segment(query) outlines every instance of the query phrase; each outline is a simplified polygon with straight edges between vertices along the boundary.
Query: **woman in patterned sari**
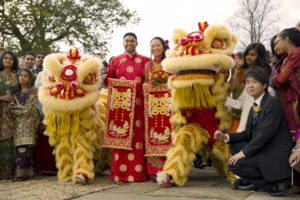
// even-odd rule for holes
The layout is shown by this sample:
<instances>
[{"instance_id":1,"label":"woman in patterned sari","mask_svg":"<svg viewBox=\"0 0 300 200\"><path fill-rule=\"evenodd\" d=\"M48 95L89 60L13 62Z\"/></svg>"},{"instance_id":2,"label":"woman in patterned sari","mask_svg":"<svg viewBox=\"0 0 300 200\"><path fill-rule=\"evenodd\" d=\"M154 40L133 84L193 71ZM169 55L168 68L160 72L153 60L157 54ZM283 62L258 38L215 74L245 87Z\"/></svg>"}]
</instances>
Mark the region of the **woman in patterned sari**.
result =
<instances>
[{"instance_id":1,"label":"woman in patterned sari","mask_svg":"<svg viewBox=\"0 0 300 200\"><path fill-rule=\"evenodd\" d=\"M14 99L12 95L17 88L17 78L18 64L18 60L15 54L9 51L5 51L0 58L0 180L5 179L12 178L12 172L14 164L15 158L15 152L13 135L15 131L15 127L13 119L11 114L9 110L9 105Z\"/></svg>"}]
</instances>

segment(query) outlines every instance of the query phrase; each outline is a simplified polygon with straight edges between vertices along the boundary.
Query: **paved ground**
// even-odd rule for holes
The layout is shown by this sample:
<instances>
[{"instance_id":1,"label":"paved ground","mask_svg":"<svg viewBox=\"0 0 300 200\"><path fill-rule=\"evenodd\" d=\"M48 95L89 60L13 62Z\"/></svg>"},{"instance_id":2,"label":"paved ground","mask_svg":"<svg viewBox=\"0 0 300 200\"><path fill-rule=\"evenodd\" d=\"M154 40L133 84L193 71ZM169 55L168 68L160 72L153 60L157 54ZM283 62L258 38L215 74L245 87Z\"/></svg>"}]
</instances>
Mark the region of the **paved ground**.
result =
<instances>
[{"instance_id":1,"label":"paved ground","mask_svg":"<svg viewBox=\"0 0 300 200\"><path fill-rule=\"evenodd\" d=\"M225 179L218 177L215 170L211 168L208 168L204 170L197 169L193 169L190 175L190 177L186 185L183 187L159 188L157 184L152 182L124 184L87 195L82 196L78 198L72 198L78 200L99 200L103 199L116 200L160 200L162 199L175 200L200 199L217 200L272 200L270 199L293 200L300 199L300 195L293 195L289 194L287 197L281 198L272 198L269 194L262 192L256 192L236 191L231 189L229 183L226 182Z\"/></svg>"},{"instance_id":2,"label":"paved ground","mask_svg":"<svg viewBox=\"0 0 300 200\"><path fill-rule=\"evenodd\" d=\"M184 187L161 188L155 183L151 182L114 184L108 177L96 177L94 184L86 185L74 185L69 182L67 183L59 183L55 177L41 177L33 180L22 182L13 182L9 180L0 181L0 199L7 200L59 200L63 199L68 200L134 200L160 200L164 199L169 200L192 200L196 199L221 200L279 200L300 200L300 195L289 195L283 198L271 198L269 194L261 192L248 192L231 190L229 183L226 182L224 178L218 177L215 170L212 168L207 168L203 170L199 169L192 169L188 182Z\"/></svg>"}]
</instances>

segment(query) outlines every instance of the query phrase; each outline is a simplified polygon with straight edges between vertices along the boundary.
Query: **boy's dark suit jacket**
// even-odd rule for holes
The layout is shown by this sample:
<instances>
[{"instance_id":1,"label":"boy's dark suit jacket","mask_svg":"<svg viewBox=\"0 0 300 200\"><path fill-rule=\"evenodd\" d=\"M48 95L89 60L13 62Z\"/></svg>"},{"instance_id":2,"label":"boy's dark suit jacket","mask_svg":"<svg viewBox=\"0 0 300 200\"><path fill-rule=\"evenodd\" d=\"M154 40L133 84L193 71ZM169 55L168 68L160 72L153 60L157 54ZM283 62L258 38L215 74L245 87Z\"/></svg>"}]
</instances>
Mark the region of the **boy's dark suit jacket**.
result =
<instances>
[{"instance_id":1,"label":"boy's dark suit jacket","mask_svg":"<svg viewBox=\"0 0 300 200\"><path fill-rule=\"evenodd\" d=\"M249 113L245 131L239 133L229 134L229 144L234 145L244 141L246 143L241 150L245 156L245 159L250 159L256 156L256 159L261 172L265 179L270 182L290 178L291 170L288 160L292 149L292 140L283 108L279 100L266 93L263 97L260 104L261 110L258 114L257 119L253 125L253 109L251 109Z\"/></svg>"}]
</instances>

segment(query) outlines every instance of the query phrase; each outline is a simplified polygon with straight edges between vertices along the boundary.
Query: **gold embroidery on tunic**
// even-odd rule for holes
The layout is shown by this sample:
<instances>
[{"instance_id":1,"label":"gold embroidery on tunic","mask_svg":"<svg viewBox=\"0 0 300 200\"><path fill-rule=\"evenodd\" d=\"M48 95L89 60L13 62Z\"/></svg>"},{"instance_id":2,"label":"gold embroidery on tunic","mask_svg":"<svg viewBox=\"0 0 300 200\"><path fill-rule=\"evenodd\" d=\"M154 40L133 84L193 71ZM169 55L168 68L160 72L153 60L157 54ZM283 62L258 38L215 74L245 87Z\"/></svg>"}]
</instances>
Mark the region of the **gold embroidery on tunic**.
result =
<instances>
[{"instance_id":1,"label":"gold embroidery on tunic","mask_svg":"<svg viewBox=\"0 0 300 200\"><path fill-rule=\"evenodd\" d=\"M141 83L142 82L141 77L137 76L135 79L135 80L137 83Z\"/></svg>"},{"instance_id":2,"label":"gold embroidery on tunic","mask_svg":"<svg viewBox=\"0 0 300 200\"><path fill-rule=\"evenodd\" d=\"M128 156L128 160L130 161L134 160L134 154L133 153L129 153Z\"/></svg>"},{"instance_id":3,"label":"gold embroidery on tunic","mask_svg":"<svg viewBox=\"0 0 300 200\"><path fill-rule=\"evenodd\" d=\"M133 68L132 66L128 66L126 69L126 70L128 73L132 73L134 69Z\"/></svg>"},{"instance_id":4,"label":"gold embroidery on tunic","mask_svg":"<svg viewBox=\"0 0 300 200\"><path fill-rule=\"evenodd\" d=\"M120 64L124 63L125 61L126 63L126 58L122 58L120 61Z\"/></svg>"},{"instance_id":5,"label":"gold embroidery on tunic","mask_svg":"<svg viewBox=\"0 0 300 200\"><path fill-rule=\"evenodd\" d=\"M137 63L141 63L143 61L139 58L135 58L135 62Z\"/></svg>"},{"instance_id":6,"label":"gold embroidery on tunic","mask_svg":"<svg viewBox=\"0 0 300 200\"><path fill-rule=\"evenodd\" d=\"M135 167L135 171L137 172L141 172L142 170L142 166L139 164L138 163Z\"/></svg>"},{"instance_id":7,"label":"gold embroidery on tunic","mask_svg":"<svg viewBox=\"0 0 300 200\"><path fill-rule=\"evenodd\" d=\"M129 182L133 182L134 181L134 177L130 175L129 177L128 175L128 180Z\"/></svg>"}]
</instances>

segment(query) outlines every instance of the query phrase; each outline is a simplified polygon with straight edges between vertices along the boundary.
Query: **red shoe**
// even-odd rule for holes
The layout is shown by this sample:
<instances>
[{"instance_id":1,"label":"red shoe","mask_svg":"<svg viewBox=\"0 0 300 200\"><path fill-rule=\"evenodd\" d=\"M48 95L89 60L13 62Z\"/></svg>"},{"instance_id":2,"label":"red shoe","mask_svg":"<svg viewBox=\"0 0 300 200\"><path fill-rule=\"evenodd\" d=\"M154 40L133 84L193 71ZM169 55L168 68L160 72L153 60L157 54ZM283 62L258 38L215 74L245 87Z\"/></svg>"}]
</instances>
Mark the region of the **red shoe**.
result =
<instances>
[{"instance_id":1,"label":"red shoe","mask_svg":"<svg viewBox=\"0 0 300 200\"><path fill-rule=\"evenodd\" d=\"M171 185L170 179L170 175L167 174L162 171L161 171L157 173L157 177L156 180L160 187L171 187L172 183Z\"/></svg>"},{"instance_id":2,"label":"red shoe","mask_svg":"<svg viewBox=\"0 0 300 200\"><path fill-rule=\"evenodd\" d=\"M77 173L75 177L75 179L76 183L87 184L89 180L86 174L84 173Z\"/></svg>"}]
</instances>

